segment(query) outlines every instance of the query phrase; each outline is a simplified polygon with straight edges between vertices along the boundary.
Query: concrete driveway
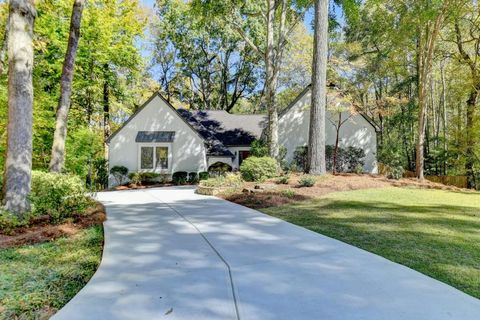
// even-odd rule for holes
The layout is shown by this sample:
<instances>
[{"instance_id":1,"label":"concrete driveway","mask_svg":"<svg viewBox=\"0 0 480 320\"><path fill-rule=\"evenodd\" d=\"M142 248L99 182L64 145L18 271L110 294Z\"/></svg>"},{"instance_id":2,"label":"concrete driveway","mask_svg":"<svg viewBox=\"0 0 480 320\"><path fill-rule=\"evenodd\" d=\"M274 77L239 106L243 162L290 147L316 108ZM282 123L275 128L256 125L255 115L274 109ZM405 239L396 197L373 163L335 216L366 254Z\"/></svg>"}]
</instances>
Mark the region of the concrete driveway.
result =
<instances>
[{"instance_id":1,"label":"concrete driveway","mask_svg":"<svg viewBox=\"0 0 480 320\"><path fill-rule=\"evenodd\" d=\"M98 197L107 207L108 219L105 225L105 250L100 268L84 289L53 317L57 320L94 319L176 319L211 320L222 319L262 320L279 319L298 320L302 319L343 320L363 319L368 320L424 319L439 320L445 319L480 320L480 301L451 287L405 267L336 240L326 237L247 208L215 198L197 195L191 187L173 187L169 188L99 193Z\"/></svg>"}]
</instances>

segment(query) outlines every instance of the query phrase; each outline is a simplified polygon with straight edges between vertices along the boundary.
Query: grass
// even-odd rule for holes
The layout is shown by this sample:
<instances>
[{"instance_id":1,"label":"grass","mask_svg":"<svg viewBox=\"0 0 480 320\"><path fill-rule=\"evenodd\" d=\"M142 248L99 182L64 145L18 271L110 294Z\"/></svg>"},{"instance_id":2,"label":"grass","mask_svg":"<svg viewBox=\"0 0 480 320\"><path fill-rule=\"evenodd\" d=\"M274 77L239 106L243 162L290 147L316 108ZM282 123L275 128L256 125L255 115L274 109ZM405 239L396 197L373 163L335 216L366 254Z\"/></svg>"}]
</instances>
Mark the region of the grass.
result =
<instances>
[{"instance_id":1,"label":"grass","mask_svg":"<svg viewBox=\"0 0 480 320\"><path fill-rule=\"evenodd\" d=\"M382 189L369 189L328 194L324 197L283 206L261 209L261 211L317 232L359 247L416 270L446 283L480 299L480 193L466 193L435 190L396 188L384 188Z\"/></svg>"},{"instance_id":2,"label":"grass","mask_svg":"<svg viewBox=\"0 0 480 320\"><path fill-rule=\"evenodd\" d=\"M67 238L60 238L53 241L41 244L18 247L0 250L0 319L45 319L68 302L89 280L99 265L101 258L103 238L103 231L101 226L95 226L83 230L74 236Z\"/></svg>"}]
</instances>

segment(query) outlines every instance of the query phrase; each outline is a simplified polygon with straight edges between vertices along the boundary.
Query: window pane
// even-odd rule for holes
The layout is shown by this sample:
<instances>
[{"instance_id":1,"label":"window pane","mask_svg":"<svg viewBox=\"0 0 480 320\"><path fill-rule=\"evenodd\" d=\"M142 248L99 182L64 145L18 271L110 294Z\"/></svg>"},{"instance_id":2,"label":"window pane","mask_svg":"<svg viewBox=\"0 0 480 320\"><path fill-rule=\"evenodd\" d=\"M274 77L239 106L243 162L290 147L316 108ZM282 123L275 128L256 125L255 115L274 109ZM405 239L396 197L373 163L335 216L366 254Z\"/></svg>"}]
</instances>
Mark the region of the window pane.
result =
<instances>
[{"instance_id":1,"label":"window pane","mask_svg":"<svg viewBox=\"0 0 480 320\"><path fill-rule=\"evenodd\" d=\"M141 147L141 169L153 169L153 147Z\"/></svg>"},{"instance_id":2,"label":"window pane","mask_svg":"<svg viewBox=\"0 0 480 320\"><path fill-rule=\"evenodd\" d=\"M168 147L156 147L156 168L164 169L168 169Z\"/></svg>"}]
</instances>

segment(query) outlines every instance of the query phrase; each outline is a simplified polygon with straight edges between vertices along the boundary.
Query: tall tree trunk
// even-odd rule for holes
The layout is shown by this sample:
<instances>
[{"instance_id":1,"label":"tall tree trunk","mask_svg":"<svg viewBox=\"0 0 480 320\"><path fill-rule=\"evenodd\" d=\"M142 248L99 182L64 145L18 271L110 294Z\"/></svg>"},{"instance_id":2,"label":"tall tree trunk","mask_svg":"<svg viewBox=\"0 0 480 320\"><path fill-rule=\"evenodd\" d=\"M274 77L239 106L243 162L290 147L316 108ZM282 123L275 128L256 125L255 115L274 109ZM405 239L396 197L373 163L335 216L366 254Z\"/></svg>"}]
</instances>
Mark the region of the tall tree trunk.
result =
<instances>
[{"instance_id":1,"label":"tall tree trunk","mask_svg":"<svg viewBox=\"0 0 480 320\"><path fill-rule=\"evenodd\" d=\"M59 172L63 169L65 158L65 142L67 133L68 117L71 101L72 82L73 76L74 66L77 50L80 34L80 27L83 9L85 0L75 0L73 5L68 43L61 76L61 89L58 107L56 117L56 125L53 142L51 159L49 168L51 172Z\"/></svg>"},{"instance_id":2,"label":"tall tree trunk","mask_svg":"<svg viewBox=\"0 0 480 320\"><path fill-rule=\"evenodd\" d=\"M328 0L315 0L315 23L314 50L312 68L312 82L311 105L309 135L308 160L308 172L311 174L324 174L326 170L325 159L325 117L327 86L326 88L328 49Z\"/></svg>"},{"instance_id":3,"label":"tall tree trunk","mask_svg":"<svg viewBox=\"0 0 480 320\"><path fill-rule=\"evenodd\" d=\"M8 111L7 144L4 178L3 200L6 209L17 214L21 219L30 209L28 198L31 188L32 146L33 90L32 80L33 58L33 28L36 14L33 0L10 0L9 8L8 29Z\"/></svg>"},{"instance_id":4,"label":"tall tree trunk","mask_svg":"<svg viewBox=\"0 0 480 320\"><path fill-rule=\"evenodd\" d=\"M338 119L338 125L336 125L336 137L334 149L333 154L333 160L332 173L335 175L337 172L337 163L339 144L340 129L343 123L342 118L342 112L339 112Z\"/></svg>"},{"instance_id":5,"label":"tall tree trunk","mask_svg":"<svg viewBox=\"0 0 480 320\"><path fill-rule=\"evenodd\" d=\"M458 50L463 61L469 66L471 73L472 85L466 107L466 157L465 170L468 178L467 183L469 188L476 188L476 182L474 169L476 140L474 134L476 105L478 97L480 93L480 71L477 67L477 60L478 54L477 52L475 58L471 57L463 47L464 42L462 38L462 31L461 33L459 22L455 21L456 42ZM476 47L478 51L480 43L477 39Z\"/></svg>"},{"instance_id":6,"label":"tall tree trunk","mask_svg":"<svg viewBox=\"0 0 480 320\"><path fill-rule=\"evenodd\" d=\"M468 178L467 183L468 188L476 188L476 182L474 169L475 155L475 141L477 137L474 134L474 122L476 103L478 96L479 92L476 88L472 88L469 98L467 102L466 119L466 160L465 167L466 173Z\"/></svg>"},{"instance_id":7,"label":"tall tree trunk","mask_svg":"<svg viewBox=\"0 0 480 320\"><path fill-rule=\"evenodd\" d=\"M268 141L269 153L272 158L277 158L279 153L278 138L278 112L275 100L277 81L278 77L275 71L274 42L274 31L275 9L275 0L267 0L267 40L265 53L266 71L265 98L268 115Z\"/></svg>"},{"instance_id":8,"label":"tall tree trunk","mask_svg":"<svg viewBox=\"0 0 480 320\"><path fill-rule=\"evenodd\" d=\"M111 133L110 122L110 89L108 77L108 65L106 65L105 68L105 77L103 87L103 115L104 137L105 142L109 137Z\"/></svg>"},{"instance_id":9,"label":"tall tree trunk","mask_svg":"<svg viewBox=\"0 0 480 320\"><path fill-rule=\"evenodd\" d=\"M441 8L433 21L428 21L422 26L418 27L417 63L418 87L418 105L419 109L418 114L418 130L416 150L416 175L418 179L423 180L424 178L424 143L425 133L427 101L427 89L428 81L431 71L434 52L436 45L436 41L444 19L445 14L450 4L450 0L444 0Z\"/></svg>"}]
</instances>

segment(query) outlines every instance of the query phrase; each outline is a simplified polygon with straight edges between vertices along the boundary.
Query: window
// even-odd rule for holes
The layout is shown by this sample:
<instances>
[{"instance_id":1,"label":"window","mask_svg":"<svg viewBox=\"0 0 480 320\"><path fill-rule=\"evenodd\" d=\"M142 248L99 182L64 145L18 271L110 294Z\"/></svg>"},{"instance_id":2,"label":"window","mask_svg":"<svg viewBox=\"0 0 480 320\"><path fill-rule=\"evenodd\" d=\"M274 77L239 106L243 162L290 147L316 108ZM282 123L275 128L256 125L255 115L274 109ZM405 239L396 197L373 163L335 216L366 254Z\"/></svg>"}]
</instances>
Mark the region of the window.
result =
<instances>
[{"instance_id":1,"label":"window","mask_svg":"<svg viewBox=\"0 0 480 320\"><path fill-rule=\"evenodd\" d=\"M169 168L170 157L169 146L144 145L145 146L140 146L140 151L139 166L140 170L168 170Z\"/></svg>"},{"instance_id":2,"label":"window","mask_svg":"<svg viewBox=\"0 0 480 320\"><path fill-rule=\"evenodd\" d=\"M141 151L140 166L141 169L153 169L154 160L153 147L141 147Z\"/></svg>"},{"instance_id":3,"label":"window","mask_svg":"<svg viewBox=\"0 0 480 320\"><path fill-rule=\"evenodd\" d=\"M156 147L156 166L154 166L158 169L168 169L168 147Z\"/></svg>"}]
</instances>

